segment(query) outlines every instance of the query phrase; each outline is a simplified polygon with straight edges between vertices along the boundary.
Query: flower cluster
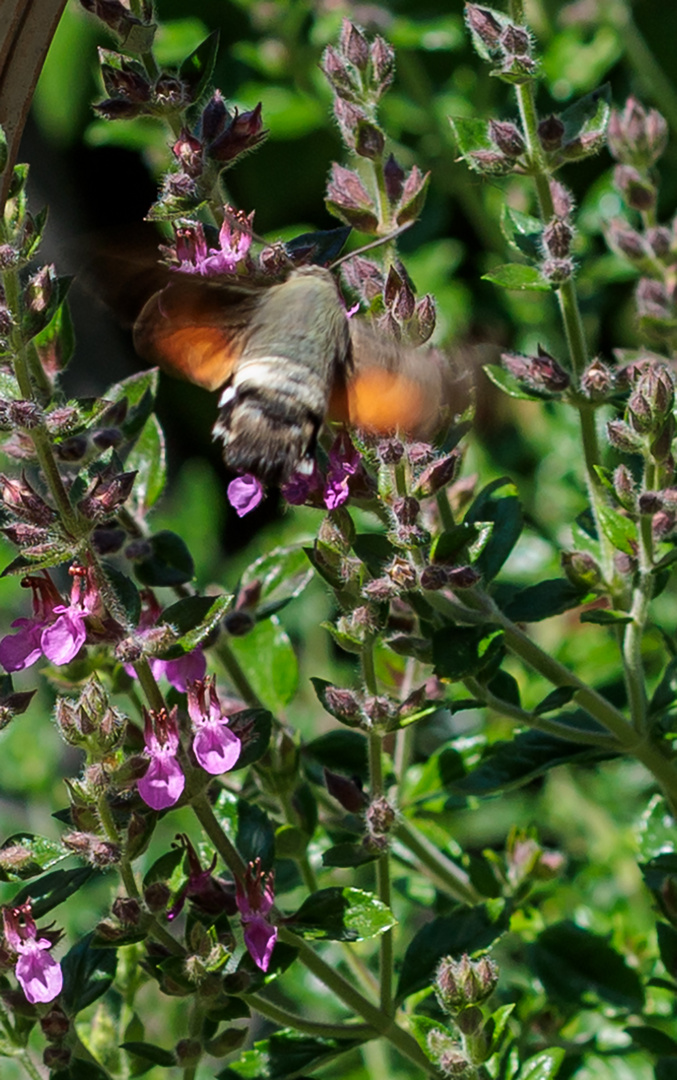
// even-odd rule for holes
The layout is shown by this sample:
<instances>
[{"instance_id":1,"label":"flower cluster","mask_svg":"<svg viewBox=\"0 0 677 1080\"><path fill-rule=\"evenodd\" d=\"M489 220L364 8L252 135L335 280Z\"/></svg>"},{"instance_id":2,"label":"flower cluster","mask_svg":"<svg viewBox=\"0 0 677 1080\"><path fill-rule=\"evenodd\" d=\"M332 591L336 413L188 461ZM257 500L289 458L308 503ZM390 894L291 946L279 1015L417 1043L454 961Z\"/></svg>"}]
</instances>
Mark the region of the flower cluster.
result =
<instances>
[{"instance_id":1,"label":"flower cluster","mask_svg":"<svg viewBox=\"0 0 677 1080\"><path fill-rule=\"evenodd\" d=\"M144 754L149 760L149 767L138 782L138 791L144 802L154 810L163 810L175 804L183 793L186 781L183 768L179 760L180 736L178 721L178 706L168 712L164 709L157 711L144 709ZM209 775L219 775L234 768L241 753L241 740L228 728L229 718L224 715L213 680L198 680L188 685L188 711L193 731L192 749L198 763Z\"/></svg>"},{"instance_id":2,"label":"flower cluster","mask_svg":"<svg viewBox=\"0 0 677 1080\"><path fill-rule=\"evenodd\" d=\"M17 955L15 973L29 1003L33 1004L50 1002L60 994L63 984L63 977L60 965L50 954L60 935L44 930L42 936L38 936L38 931L31 909L31 901L17 907L3 909L3 918L5 942L11 953Z\"/></svg>"}]
</instances>

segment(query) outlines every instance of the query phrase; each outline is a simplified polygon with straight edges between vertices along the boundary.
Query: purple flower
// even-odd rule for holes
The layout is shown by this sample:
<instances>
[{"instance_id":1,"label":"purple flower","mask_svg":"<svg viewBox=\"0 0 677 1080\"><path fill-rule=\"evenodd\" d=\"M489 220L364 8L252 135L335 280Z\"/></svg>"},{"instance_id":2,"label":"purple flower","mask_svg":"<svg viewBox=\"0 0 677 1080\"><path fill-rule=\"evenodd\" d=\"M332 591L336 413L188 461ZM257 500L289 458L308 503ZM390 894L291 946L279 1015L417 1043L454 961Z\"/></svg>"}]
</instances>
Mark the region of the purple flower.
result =
<instances>
[{"instance_id":1,"label":"purple flower","mask_svg":"<svg viewBox=\"0 0 677 1080\"><path fill-rule=\"evenodd\" d=\"M189 838L184 834L179 834L176 838L177 845L184 847L188 861L189 873L188 880L180 891L167 914L168 921L175 919L181 911L187 898L202 913L216 916L220 914L233 915L237 910L233 884L214 877L213 872L217 862L217 854L214 855L209 866L203 869L198 856Z\"/></svg>"},{"instance_id":2,"label":"purple flower","mask_svg":"<svg viewBox=\"0 0 677 1080\"><path fill-rule=\"evenodd\" d=\"M3 909L3 917L5 938L12 951L18 954L15 973L27 999L32 1004L50 1002L60 993L63 985L63 978L60 965L49 953L55 942L48 937L38 937L38 930L31 912L31 903L28 901L19 907Z\"/></svg>"},{"instance_id":3,"label":"purple flower","mask_svg":"<svg viewBox=\"0 0 677 1080\"><path fill-rule=\"evenodd\" d=\"M329 453L329 470L324 490L324 502L327 509L332 510L346 502L350 494L349 487L350 478L355 475L361 468L361 458L359 453L353 445L347 432L342 431L337 437Z\"/></svg>"},{"instance_id":4,"label":"purple flower","mask_svg":"<svg viewBox=\"0 0 677 1080\"><path fill-rule=\"evenodd\" d=\"M237 762L241 752L241 740L228 727L228 717L224 715L216 690L214 679L204 681L200 680L190 683L188 689L188 711L195 732L192 747L196 758L203 769L214 776L231 770Z\"/></svg>"},{"instance_id":5,"label":"purple flower","mask_svg":"<svg viewBox=\"0 0 677 1080\"><path fill-rule=\"evenodd\" d=\"M85 622L88 617L102 613L101 597L86 568L75 565L69 569L73 579L69 604L65 604L46 571L42 577L30 576L24 578L22 584L33 590L33 615L29 618L18 618L11 625L19 628L15 634L5 636L0 642L0 662L7 672L25 669L37 661L42 654L55 665L67 664L77 655L87 638Z\"/></svg>"},{"instance_id":6,"label":"purple flower","mask_svg":"<svg viewBox=\"0 0 677 1080\"><path fill-rule=\"evenodd\" d=\"M282 495L290 505L302 505L315 496L319 496L323 489L323 479L315 461L312 462L312 471L308 473L299 470L292 474L289 479L281 488Z\"/></svg>"},{"instance_id":7,"label":"purple flower","mask_svg":"<svg viewBox=\"0 0 677 1080\"><path fill-rule=\"evenodd\" d=\"M251 228L253 223L253 212L249 217L241 216L243 229L232 224L233 212L226 208L226 216L219 232L219 248L208 248L202 223L176 228L175 248L169 252L180 262L177 268L180 272L211 276L234 273L238 264L247 256L252 240Z\"/></svg>"},{"instance_id":8,"label":"purple flower","mask_svg":"<svg viewBox=\"0 0 677 1080\"><path fill-rule=\"evenodd\" d=\"M250 862L247 868L244 883L238 880L236 890L236 899L244 931L244 939L247 950L258 967L265 973L268 969L272 953L277 939L277 929L267 918L273 907L274 899L274 872L265 873L261 869L261 859L257 858L254 863Z\"/></svg>"},{"instance_id":9,"label":"purple flower","mask_svg":"<svg viewBox=\"0 0 677 1080\"><path fill-rule=\"evenodd\" d=\"M145 742L144 753L150 760L150 764L145 774L138 782L138 791L144 802L154 810L163 810L175 804L182 794L185 784L185 778L176 757L179 746L179 736L177 720L177 706L168 714L164 708L158 712L144 710L144 736Z\"/></svg>"},{"instance_id":10,"label":"purple flower","mask_svg":"<svg viewBox=\"0 0 677 1080\"><path fill-rule=\"evenodd\" d=\"M264 491L262 483L257 478L250 474L246 474L231 481L227 488L227 494L228 500L235 510L238 516L242 517L254 510L262 500Z\"/></svg>"}]
</instances>

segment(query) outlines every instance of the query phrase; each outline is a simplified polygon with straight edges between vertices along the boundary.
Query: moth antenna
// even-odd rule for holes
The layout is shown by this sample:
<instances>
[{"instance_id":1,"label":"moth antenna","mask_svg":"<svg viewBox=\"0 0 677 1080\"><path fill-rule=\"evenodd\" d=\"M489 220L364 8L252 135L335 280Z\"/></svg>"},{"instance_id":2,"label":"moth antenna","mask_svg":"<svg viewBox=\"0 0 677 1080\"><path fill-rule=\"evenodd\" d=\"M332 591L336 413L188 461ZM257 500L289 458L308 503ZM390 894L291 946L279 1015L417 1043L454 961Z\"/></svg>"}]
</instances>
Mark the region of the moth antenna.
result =
<instances>
[{"instance_id":1,"label":"moth antenna","mask_svg":"<svg viewBox=\"0 0 677 1080\"><path fill-rule=\"evenodd\" d=\"M341 256L330 265L328 269L333 270L344 262L376 248L380 247L398 237L412 226L414 222L412 221L404 224L384 237L379 238L372 242L356 250L350 252Z\"/></svg>"}]
</instances>

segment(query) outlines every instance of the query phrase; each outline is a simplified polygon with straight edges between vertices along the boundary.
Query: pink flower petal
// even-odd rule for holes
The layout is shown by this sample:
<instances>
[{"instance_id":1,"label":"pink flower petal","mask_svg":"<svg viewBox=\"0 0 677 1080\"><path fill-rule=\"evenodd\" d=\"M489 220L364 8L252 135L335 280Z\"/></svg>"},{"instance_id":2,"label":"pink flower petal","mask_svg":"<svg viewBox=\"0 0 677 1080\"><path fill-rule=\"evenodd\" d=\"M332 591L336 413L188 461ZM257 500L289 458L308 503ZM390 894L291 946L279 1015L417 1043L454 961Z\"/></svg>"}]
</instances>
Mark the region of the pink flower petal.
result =
<instances>
[{"instance_id":1,"label":"pink flower petal","mask_svg":"<svg viewBox=\"0 0 677 1080\"><path fill-rule=\"evenodd\" d=\"M174 754L155 754L146 773L138 782L138 792L145 803L154 810L163 810L175 804L181 796L185 786L185 778Z\"/></svg>"},{"instance_id":2,"label":"pink flower petal","mask_svg":"<svg viewBox=\"0 0 677 1080\"><path fill-rule=\"evenodd\" d=\"M59 963L47 952L51 947L51 941L44 939L25 940L21 946L21 953L16 965L15 973L27 999L31 1004L51 1002L60 992L63 985L63 976Z\"/></svg>"},{"instance_id":3,"label":"pink flower petal","mask_svg":"<svg viewBox=\"0 0 677 1080\"><path fill-rule=\"evenodd\" d=\"M23 670L36 662L42 654L40 640L44 624L30 619L17 619L12 625L21 627L16 633L5 636L0 642L0 663L8 673Z\"/></svg>"},{"instance_id":4,"label":"pink flower petal","mask_svg":"<svg viewBox=\"0 0 677 1080\"><path fill-rule=\"evenodd\" d=\"M272 954L277 938L277 928L270 925L264 918L256 917L244 925L244 939L247 950L258 967L265 973L268 969Z\"/></svg>"},{"instance_id":5,"label":"pink flower petal","mask_svg":"<svg viewBox=\"0 0 677 1080\"><path fill-rule=\"evenodd\" d=\"M204 679L207 665L205 656L201 649L194 650L175 660L161 661L164 669L164 674L171 686L181 693L186 693L188 682Z\"/></svg>"},{"instance_id":6,"label":"pink flower petal","mask_svg":"<svg viewBox=\"0 0 677 1080\"><path fill-rule=\"evenodd\" d=\"M212 775L218 775L228 771L234 767L241 753L241 740L223 723L212 723L208 722L202 724L195 734L192 746L197 760L204 770Z\"/></svg>"},{"instance_id":7,"label":"pink flower petal","mask_svg":"<svg viewBox=\"0 0 677 1080\"><path fill-rule=\"evenodd\" d=\"M254 475L246 474L241 477L235 479L227 486L227 497L239 517L243 517L256 508L262 500L264 491L261 483Z\"/></svg>"},{"instance_id":8,"label":"pink flower petal","mask_svg":"<svg viewBox=\"0 0 677 1080\"><path fill-rule=\"evenodd\" d=\"M57 666L69 663L76 656L86 639L86 630L84 626L86 612L81 609L66 608L52 625L43 630L41 637L41 643L42 651L49 660Z\"/></svg>"}]
</instances>

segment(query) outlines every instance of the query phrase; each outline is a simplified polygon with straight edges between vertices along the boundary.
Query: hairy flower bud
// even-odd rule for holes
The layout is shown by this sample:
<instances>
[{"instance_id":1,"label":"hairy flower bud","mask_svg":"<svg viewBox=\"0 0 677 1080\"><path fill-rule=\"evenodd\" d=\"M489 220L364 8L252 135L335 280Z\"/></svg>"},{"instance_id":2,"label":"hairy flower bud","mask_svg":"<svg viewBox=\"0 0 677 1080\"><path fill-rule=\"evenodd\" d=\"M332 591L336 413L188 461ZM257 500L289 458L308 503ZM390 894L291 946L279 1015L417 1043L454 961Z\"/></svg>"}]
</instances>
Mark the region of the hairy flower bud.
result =
<instances>
[{"instance_id":1,"label":"hairy flower bud","mask_svg":"<svg viewBox=\"0 0 677 1080\"><path fill-rule=\"evenodd\" d=\"M609 121L607 135L610 152L617 161L645 169L650 168L662 154L667 144L668 128L664 118L655 108L647 111L636 98L630 96L627 100L622 112L616 109L612 109Z\"/></svg>"},{"instance_id":2,"label":"hairy flower bud","mask_svg":"<svg viewBox=\"0 0 677 1080\"><path fill-rule=\"evenodd\" d=\"M527 388L538 391L545 391L549 393L560 393L567 389L570 384L570 378L568 373L552 356L540 347L537 356L525 356L515 353L501 353L501 359L502 365Z\"/></svg>"},{"instance_id":3,"label":"hairy flower bud","mask_svg":"<svg viewBox=\"0 0 677 1080\"><path fill-rule=\"evenodd\" d=\"M600 359L594 359L583 373L581 377L580 387L582 392L588 399L593 401L604 400L613 389L614 385L613 373Z\"/></svg>"},{"instance_id":4,"label":"hairy flower bud","mask_svg":"<svg viewBox=\"0 0 677 1080\"><path fill-rule=\"evenodd\" d=\"M465 17L471 31L478 36L482 43L491 51L495 51L498 47L502 29L501 24L495 17L490 9L481 7L477 5L468 3L465 7Z\"/></svg>"},{"instance_id":5,"label":"hairy flower bud","mask_svg":"<svg viewBox=\"0 0 677 1080\"><path fill-rule=\"evenodd\" d=\"M559 181L550 180L550 191L553 204L554 213L556 217L563 219L570 215L573 210L574 205L573 196L569 189Z\"/></svg>"},{"instance_id":6,"label":"hairy flower bud","mask_svg":"<svg viewBox=\"0 0 677 1080\"><path fill-rule=\"evenodd\" d=\"M486 956L475 962L465 953L459 961L448 956L440 962L434 985L436 995L441 1006L444 1010L454 1015L467 1006L480 1004L492 994L498 982L498 966Z\"/></svg>"},{"instance_id":7,"label":"hairy flower bud","mask_svg":"<svg viewBox=\"0 0 677 1080\"><path fill-rule=\"evenodd\" d=\"M365 71L368 65L370 57L368 42L360 30L348 19L344 17L339 39L339 50L344 59L361 71Z\"/></svg>"},{"instance_id":8,"label":"hairy flower bud","mask_svg":"<svg viewBox=\"0 0 677 1080\"><path fill-rule=\"evenodd\" d=\"M561 554L561 566L568 580L577 588L584 590L589 590L602 581L600 567L589 553L582 551L566 551Z\"/></svg>"},{"instance_id":9,"label":"hairy flower bud","mask_svg":"<svg viewBox=\"0 0 677 1080\"><path fill-rule=\"evenodd\" d=\"M557 150L561 147L565 129L561 120L557 116L551 115L541 120L538 126L538 136L542 146L546 152L552 152Z\"/></svg>"},{"instance_id":10,"label":"hairy flower bud","mask_svg":"<svg viewBox=\"0 0 677 1080\"><path fill-rule=\"evenodd\" d=\"M524 138L516 125L510 122L489 120L489 136L502 153L509 158L517 158L524 152L525 148Z\"/></svg>"},{"instance_id":11,"label":"hairy flower bud","mask_svg":"<svg viewBox=\"0 0 677 1080\"><path fill-rule=\"evenodd\" d=\"M387 197L391 205L396 205L402 195L405 175L404 171L391 152L383 167L383 174Z\"/></svg>"},{"instance_id":12,"label":"hairy flower bud","mask_svg":"<svg viewBox=\"0 0 677 1080\"><path fill-rule=\"evenodd\" d=\"M543 230L542 239L546 253L556 259L564 259L569 255L573 236L573 230L567 222L555 217Z\"/></svg>"},{"instance_id":13,"label":"hairy flower bud","mask_svg":"<svg viewBox=\"0 0 677 1080\"><path fill-rule=\"evenodd\" d=\"M378 97L382 96L392 83L395 72L395 49L380 36L376 36L370 47L370 57L372 69L372 75L371 82L373 90Z\"/></svg>"},{"instance_id":14,"label":"hairy flower bud","mask_svg":"<svg viewBox=\"0 0 677 1080\"><path fill-rule=\"evenodd\" d=\"M639 211L646 211L651 209L655 206L657 194L656 187L651 181L640 174L634 167L627 165L618 165L614 171L614 183L623 196L629 207Z\"/></svg>"},{"instance_id":15,"label":"hairy flower bud","mask_svg":"<svg viewBox=\"0 0 677 1080\"><path fill-rule=\"evenodd\" d=\"M357 173L334 163L326 197L326 204L331 213L355 228L368 233L375 233L378 227L378 217L375 204Z\"/></svg>"},{"instance_id":16,"label":"hairy flower bud","mask_svg":"<svg viewBox=\"0 0 677 1080\"><path fill-rule=\"evenodd\" d=\"M332 772L325 767L324 772L325 783L328 793L339 802L342 807L350 813L361 813L368 800L359 783L356 779L350 779L340 774Z\"/></svg>"}]
</instances>

